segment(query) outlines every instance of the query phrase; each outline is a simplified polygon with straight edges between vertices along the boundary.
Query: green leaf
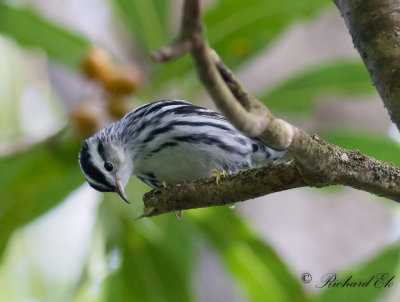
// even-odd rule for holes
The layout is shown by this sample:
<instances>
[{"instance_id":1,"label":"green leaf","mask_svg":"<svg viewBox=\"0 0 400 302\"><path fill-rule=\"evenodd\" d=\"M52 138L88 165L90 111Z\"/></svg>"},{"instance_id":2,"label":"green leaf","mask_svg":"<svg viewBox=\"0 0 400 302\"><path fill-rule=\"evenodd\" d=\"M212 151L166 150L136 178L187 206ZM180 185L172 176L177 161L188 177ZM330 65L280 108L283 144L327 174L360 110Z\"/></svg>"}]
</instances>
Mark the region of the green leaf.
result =
<instances>
[{"instance_id":1,"label":"green leaf","mask_svg":"<svg viewBox=\"0 0 400 302\"><path fill-rule=\"evenodd\" d=\"M347 129L343 130L327 131L319 133L320 136L329 142L344 148L354 150L359 150L363 153L383 161L392 162L397 165L400 165L400 159L398 155L400 152L400 144L388 137L368 132L369 133L357 132Z\"/></svg>"},{"instance_id":2,"label":"green leaf","mask_svg":"<svg viewBox=\"0 0 400 302\"><path fill-rule=\"evenodd\" d=\"M194 301L193 294L191 288L191 279L194 263L194 253L190 225L183 221L177 221L173 215L166 215L152 219L133 220L136 216L132 216L120 200L118 204L107 199L102 203L99 217L105 228L108 245L113 244L121 253L122 261L119 271L109 276L106 281L103 289L104 301ZM114 222L110 224L110 216Z\"/></svg>"},{"instance_id":3,"label":"green leaf","mask_svg":"<svg viewBox=\"0 0 400 302\"><path fill-rule=\"evenodd\" d=\"M52 146L44 144L39 145L20 154L0 159L0 190L1 194L0 199L0 255L3 253L10 235L17 228L31 221L59 203L71 192L81 184L83 183L84 179L79 167L78 160L78 154L80 147L79 143L70 139L61 141L59 145Z\"/></svg>"},{"instance_id":4,"label":"green leaf","mask_svg":"<svg viewBox=\"0 0 400 302\"><path fill-rule=\"evenodd\" d=\"M233 276L238 285L242 288L251 301L285 301L289 302L306 300L299 283L292 275L288 269L271 248L255 236L243 221L232 210L225 208L212 208L193 211L184 214L192 216L199 230L211 243L215 248L221 259Z\"/></svg>"},{"instance_id":5,"label":"green leaf","mask_svg":"<svg viewBox=\"0 0 400 302\"><path fill-rule=\"evenodd\" d=\"M390 279L398 272L400 247L398 243L396 243L385 250L379 253L376 257L354 269L350 270L346 273L336 275L336 280L334 280L335 277L331 275L326 277L324 282L319 282L316 286L321 287L326 283L325 290L314 297L313 301L318 302L338 302L336 301L369 302L378 301L379 297L388 292L394 281ZM349 286L353 281L354 287ZM364 286L356 283L361 282ZM336 288L334 285L335 281L337 284ZM326 282L330 279L333 282ZM349 279L347 283L345 281Z\"/></svg>"},{"instance_id":6,"label":"green leaf","mask_svg":"<svg viewBox=\"0 0 400 302\"><path fill-rule=\"evenodd\" d=\"M329 94L354 95L364 95L376 92L364 64L360 61L338 61L332 62L327 65L319 65L299 74L295 75L270 91L260 98L270 109L274 111L291 112L297 114L307 114L311 113L319 97Z\"/></svg>"},{"instance_id":7,"label":"green leaf","mask_svg":"<svg viewBox=\"0 0 400 302\"><path fill-rule=\"evenodd\" d=\"M326 8L332 5L331 1L323 0L250 0L246 1L240 0L221 0L212 8L205 13L205 23L209 40L211 45L231 68L233 68L241 64L248 58L254 55L263 49L287 27L295 22L301 20L311 19Z\"/></svg>"},{"instance_id":8,"label":"green leaf","mask_svg":"<svg viewBox=\"0 0 400 302\"><path fill-rule=\"evenodd\" d=\"M165 44L170 42L171 34L170 35L169 5L169 1L149 0L144 1L142 0L114 0L113 2L117 13L121 18L124 23L133 35L133 38L142 49L143 51L148 52Z\"/></svg>"},{"instance_id":9,"label":"green leaf","mask_svg":"<svg viewBox=\"0 0 400 302\"><path fill-rule=\"evenodd\" d=\"M6 3L0 3L0 33L12 37L19 43L24 46L36 46L41 48L47 53L50 58L57 60L74 68L78 68L81 62L88 52L90 46L88 42L83 38L49 22L30 9L22 8L18 8Z\"/></svg>"}]
</instances>

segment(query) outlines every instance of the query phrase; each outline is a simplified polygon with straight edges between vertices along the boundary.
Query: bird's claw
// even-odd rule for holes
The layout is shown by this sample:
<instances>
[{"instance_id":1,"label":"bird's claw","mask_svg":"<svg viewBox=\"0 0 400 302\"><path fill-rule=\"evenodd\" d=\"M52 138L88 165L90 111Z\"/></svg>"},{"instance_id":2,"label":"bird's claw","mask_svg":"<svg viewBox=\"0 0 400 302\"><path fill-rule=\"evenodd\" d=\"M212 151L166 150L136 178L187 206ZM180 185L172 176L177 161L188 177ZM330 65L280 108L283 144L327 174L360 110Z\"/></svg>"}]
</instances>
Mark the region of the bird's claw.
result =
<instances>
[{"instance_id":1,"label":"bird's claw","mask_svg":"<svg viewBox=\"0 0 400 302\"><path fill-rule=\"evenodd\" d=\"M225 177L229 174L224 170L221 172L216 169L213 169L210 173L210 177L214 176L215 174L216 176L216 182L218 186L219 184L219 180L223 177Z\"/></svg>"}]
</instances>

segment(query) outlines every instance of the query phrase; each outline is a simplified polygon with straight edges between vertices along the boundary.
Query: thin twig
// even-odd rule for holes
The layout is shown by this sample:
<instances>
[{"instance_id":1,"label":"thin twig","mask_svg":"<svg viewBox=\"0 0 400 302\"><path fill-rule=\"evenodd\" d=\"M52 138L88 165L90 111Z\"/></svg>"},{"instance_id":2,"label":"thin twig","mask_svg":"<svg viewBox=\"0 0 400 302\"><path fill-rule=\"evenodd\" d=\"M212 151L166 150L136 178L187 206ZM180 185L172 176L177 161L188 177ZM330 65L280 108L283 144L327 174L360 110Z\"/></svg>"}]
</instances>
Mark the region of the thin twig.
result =
<instances>
[{"instance_id":1,"label":"thin twig","mask_svg":"<svg viewBox=\"0 0 400 302\"><path fill-rule=\"evenodd\" d=\"M215 63L215 56L211 55L211 50L204 38L202 25L200 4L200 0L186 0L184 6L184 10L181 34L177 41L185 41L189 47L199 76L201 80L219 109L231 122L236 128L245 133L250 137L259 137L263 142L272 147L282 150L287 148L291 143L293 132L290 128L289 124L275 118L266 107L253 98L249 101L243 93L241 97L237 94L244 91L241 87L227 86L224 81ZM153 53L153 56L157 58L171 58L175 57L174 52L180 55L188 49L178 49L182 44L178 42L166 48L163 48ZM239 98L239 102L235 95L235 91ZM237 80L235 84L240 84Z\"/></svg>"},{"instance_id":2,"label":"thin twig","mask_svg":"<svg viewBox=\"0 0 400 302\"><path fill-rule=\"evenodd\" d=\"M168 46L166 46L158 50L152 52L151 54L151 58L156 61L159 62L166 62L177 59L185 54L190 51L191 47L191 43L187 40L183 40L183 41L180 39Z\"/></svg>"}]
</instances>

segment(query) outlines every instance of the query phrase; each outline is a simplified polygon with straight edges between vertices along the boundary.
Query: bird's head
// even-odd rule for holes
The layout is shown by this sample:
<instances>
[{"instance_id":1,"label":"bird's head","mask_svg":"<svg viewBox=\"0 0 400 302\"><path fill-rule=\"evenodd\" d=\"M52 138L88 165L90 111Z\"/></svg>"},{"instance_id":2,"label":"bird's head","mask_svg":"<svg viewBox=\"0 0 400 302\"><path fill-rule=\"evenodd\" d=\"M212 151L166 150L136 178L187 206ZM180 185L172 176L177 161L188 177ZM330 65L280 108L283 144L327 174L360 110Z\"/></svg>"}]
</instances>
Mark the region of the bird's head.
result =
<instances>
[{"instance_id":1,"label":"bird's head","mask_svg":"<svg viewBox=\"0 0 400 302\"><path fill-rule=\"evenodd\" d=\"M84 141L80 150L79 159L80 166L87 181L91 187L101 192L117 192L123 200L129 204L130 203L124 190L124 188L128 182L132 172L132 161L127 155L123 147L115 141L110 141L102 139L100 136L94 136Z\"/></svg>"}]
</instances>

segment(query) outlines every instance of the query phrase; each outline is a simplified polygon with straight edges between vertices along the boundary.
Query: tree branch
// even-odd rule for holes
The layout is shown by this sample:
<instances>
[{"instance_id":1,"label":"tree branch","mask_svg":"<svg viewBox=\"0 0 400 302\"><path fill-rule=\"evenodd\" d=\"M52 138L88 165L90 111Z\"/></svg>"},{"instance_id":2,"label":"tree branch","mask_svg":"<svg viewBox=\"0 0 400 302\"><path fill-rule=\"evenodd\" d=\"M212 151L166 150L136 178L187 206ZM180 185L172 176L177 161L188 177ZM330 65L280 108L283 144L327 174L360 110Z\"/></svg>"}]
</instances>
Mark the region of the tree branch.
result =
<instances>
[{"instance_id":1,"label":"tree branch","mask_svg":"<svg viewBox=\"0 0 400 302\"><path fill-rule=\"evenodd\" d=\"M160 190L154 190L144 195L145 210L142 217L149 217L169 212L203 207L227 205L281 191L301 187L325 187L331 185L345 185L400 202L400 168L390 163L383 162L362 154L358 150L354 151L344 149L327 143L314 134L312 139L321 151L329 155L323 167L317 172L306 169L296 160L285 163L273 164L241 171L221 179L217 185L215 178L202 179L183 183L175 186L169 186Z\"/></svg>"},{"instance_id":2,"label":"tree branch","mask_svg":"<svg viewBox=\"0 0 400 302\"><path fill-rule=\"evenodd\" d=\"M145 206L143 217L148 217L169 212L203 207L227 205L272 193L292 188L307 186L307 184L298 170L294 161L288 163L276 164L271 164L258 168L243 170L236 174L232 174L220 179L218 185L215 178L202 179L183 183L175 186L169 186L160 190L154 190L145 194L143 199Z\"/></svg>"},{"instance_id":3,"label":"tree branch","mask_svg":"<svg viewBox=\"0 0 400 302\"><path fill-rule=\"evenodd\" d=\"M304 186L321 187L338 184L352 187L395 200L400 202L400 168L364 155L357 151L346 150L334 145L327 143L315 135L311 136L301 129L273 116L263 104L247 92L234 75L221 60L209 47L203 35L200 6L200 0L185 0L181 36L173 46L174 52L165 48L153 53L153 58L174 58L189 50L200 79L217 106L234 126L251 137L258 136L266 145L279 149L288 149L295 159L289 163L273 164L240 172L226 177L217 185L214 180L206 179L187 182L160 190L154 190L144 195L145 208L143 217L147 217L178 210L229 204L280 191ZM187 41L186 47L176 51L182 41Z\"/></svg>"},{"instance_id":4,"label":"tree branch","mask_svg":"<svg viewBox=\"0 0 400 302\"><path fill-rule=\"evenodd\" d=\"M334 0L344 19L352 37L355 46L359 52L371 76L372 80L380 95L390 115L392 120L400 130L400 87L399 83L400 73L400 49L399 45L400 25L400 2L387 0Z\"/></svg>"},{"instance_id":5,"label":"tree branch","mask_svg":"<svg viewBox=\"0 0 400 302\"><path fill-rule=\"evenodd\" d=\"M199 77L218 108L237 129L245 133L250 137L259 137L266 144L277 149L282 150L286 149L291 143L293 131L290 131L289 126L286 122L275 118L263 104L254 98L248 104L246 109L237 100L230 89L224 82L217 68L207 43L204 38L202 25L200 4L200 0L186 0L184 6L184 10L181 35L177 40L178 42L173 44L173 48L177 48L182 41L189 41L190 51L196 67ZM152 53L153 59L168 57L168 60L177 56L169 56L170 45ZM182 54L184 50L174 52Z\"/></svg>"}]
</instances>

